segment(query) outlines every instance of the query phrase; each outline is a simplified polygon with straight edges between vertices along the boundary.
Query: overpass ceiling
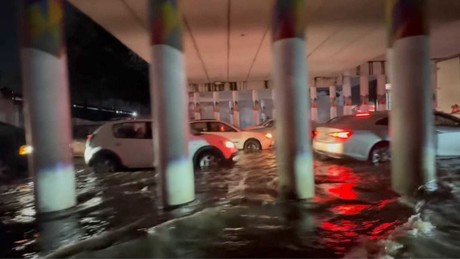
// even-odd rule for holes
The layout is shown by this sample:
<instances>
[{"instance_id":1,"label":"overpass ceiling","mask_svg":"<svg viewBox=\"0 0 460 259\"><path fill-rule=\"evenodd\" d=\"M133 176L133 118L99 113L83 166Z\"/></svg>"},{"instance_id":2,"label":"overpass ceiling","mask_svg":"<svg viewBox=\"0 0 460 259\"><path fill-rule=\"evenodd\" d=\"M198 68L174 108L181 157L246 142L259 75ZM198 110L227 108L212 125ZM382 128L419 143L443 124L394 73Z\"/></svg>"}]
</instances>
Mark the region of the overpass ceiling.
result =
<instances>
[{"instance_id":1,"label":"overpass ceiling","mask_svg":"<svg viewBox=\"0 0 460 259\"><path fill-rule=\"evenodd\" d=\"M180 0L184 24L184 41L187 75L190 82L200 82L254 80L270 80L272 67L271 44L271 11L274 0ZM336 75L370 60L383 60L385 51L384 0L306 0L307 38L307 56L310 76L325 76ZM148 28L147 0L68 0L75 6L108 31L145 60L150 62L150 52ZM430 0L431 24L431 58L444 58L460 53L460 0Z\"/></svg>"}]
</instances>

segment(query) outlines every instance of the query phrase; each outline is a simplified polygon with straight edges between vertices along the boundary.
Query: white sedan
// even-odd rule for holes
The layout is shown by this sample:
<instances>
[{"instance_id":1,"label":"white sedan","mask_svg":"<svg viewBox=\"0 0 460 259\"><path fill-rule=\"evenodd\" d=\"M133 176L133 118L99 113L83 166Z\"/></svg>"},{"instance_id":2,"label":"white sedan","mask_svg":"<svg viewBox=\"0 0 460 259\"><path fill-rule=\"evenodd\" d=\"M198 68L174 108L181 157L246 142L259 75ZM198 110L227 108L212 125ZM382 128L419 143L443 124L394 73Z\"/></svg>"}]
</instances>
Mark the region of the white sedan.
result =
<instances>
[{"instance_id":1,"label":"white sedan","mask_svg":"<svg viewBox=\"0 0 460 259\"><path fill-rule=\"evenodd\" d=\"M242 149L246 151L252 151L270 149L273 145L273 135L270 133L265 133L252 131L248 131L242 130L236 127L221 121L213 120L197 120L190 122L192 132L198 132L202 134L210 134L222 136L231 140L235 144L238 149Z\"/></svg>"},{"instance_id":2,"label":"white sedan","mask_svg":"<svg viewBox=\"0 0 460 259\"><path fill-rule=\"evenodd\" d=\"M334 158L352 158L358 160L364 161L368 160L373 163L385 162L391 159L390 154L389 119L389 112L376 112L374 113L359 113L355 115L350 115L338 117L323 125L317 128L313 142L313 148L315 152L321 155ZM439 157L456 157L460 156L460 119L448 114L436 111L434 114L434 120L436 132L436 155Z\"/></svg>"}]
</instances>

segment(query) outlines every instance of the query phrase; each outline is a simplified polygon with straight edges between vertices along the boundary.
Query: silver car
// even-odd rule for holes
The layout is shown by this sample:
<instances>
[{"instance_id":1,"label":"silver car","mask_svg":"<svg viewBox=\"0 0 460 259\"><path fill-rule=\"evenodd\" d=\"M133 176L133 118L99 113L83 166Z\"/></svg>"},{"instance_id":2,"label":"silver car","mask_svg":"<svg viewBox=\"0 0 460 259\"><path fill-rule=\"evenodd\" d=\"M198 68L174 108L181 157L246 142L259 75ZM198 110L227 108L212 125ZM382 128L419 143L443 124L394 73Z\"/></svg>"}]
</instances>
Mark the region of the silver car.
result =
<instances>
[{"instance_id":1,"label":"silver car","mask_svg":"<svg viewBox=\"0 0 460 259\"><path fill-rule=\"evenodd\" d=\"M350 158L362 161L369 161L373 163L380 163L390 160L390 141L388 132L389 112L376 112L374 113L359 113L355 115L342 116L336 118L316 129L313 144L313 148L314 152L322 156L337 158ZM448 114L440 112L434 112L436 133L436 148L437 156L444 157L453 157L460 156L460 119Z\"/></svg>"}]
</instances>

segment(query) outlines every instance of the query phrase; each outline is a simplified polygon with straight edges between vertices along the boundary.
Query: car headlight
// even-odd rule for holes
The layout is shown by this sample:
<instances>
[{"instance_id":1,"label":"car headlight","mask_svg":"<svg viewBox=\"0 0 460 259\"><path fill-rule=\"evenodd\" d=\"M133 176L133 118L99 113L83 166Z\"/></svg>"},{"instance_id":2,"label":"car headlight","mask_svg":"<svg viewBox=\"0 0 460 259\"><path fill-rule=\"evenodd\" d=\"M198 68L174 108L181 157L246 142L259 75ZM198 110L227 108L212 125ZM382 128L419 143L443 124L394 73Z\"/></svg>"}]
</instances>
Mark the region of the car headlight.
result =
<instances>
[{"instance_id":1,"label":"car headlight","mask_svg":"<svg viewBox=\"0 0 460 259\"><path fill-rule=\"evenodd\" d=\"M273 138L273 135L270 133L266 133L265 136L266 138L271 139Z\"/></svg>"},{"instance_id":2,"label":"car headlight","mask_svg":"<svg viewBox=\"0 0 460 259\"><path fill-rule=\"evenodd\" d=\"M33 151L33 147L29 145L24 145L19 148L19 155L23 156L30 155Z\"/></svg>"},{"instance_id":3,"label":"car headlight","mask_svg":"<svg viewBox=\"0 0 460 259\"><path fill-rule=\"evenodd\" d=\"M235 148L235 144L233 142L229 141L224 141L223 144L224 144L226 148Z\"/></svg>"}]
</instances>

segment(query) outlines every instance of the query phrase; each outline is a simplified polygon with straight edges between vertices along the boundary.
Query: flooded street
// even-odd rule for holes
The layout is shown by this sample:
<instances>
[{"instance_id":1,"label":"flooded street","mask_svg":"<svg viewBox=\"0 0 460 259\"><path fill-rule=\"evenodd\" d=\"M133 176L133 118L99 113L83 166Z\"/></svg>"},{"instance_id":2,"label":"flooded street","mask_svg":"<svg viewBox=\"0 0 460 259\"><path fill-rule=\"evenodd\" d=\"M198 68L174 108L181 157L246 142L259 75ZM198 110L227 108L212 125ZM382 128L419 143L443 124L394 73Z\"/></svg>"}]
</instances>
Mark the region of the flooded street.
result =
<instances>
[{"instance_id":1,"label":"flooded street","mask_svg":"<svg viewBox=\"0 0 460 259\"><path fill-rule=\"evenodd\" d=\"M31 257L46 254L64 245L98 236L103 233L125 227L101 238L70 248L58 255L82 257L306 257L343 257L348 253L357 251L355 247L363 247L367 253L377 253L386 247L394 256L427 257L456 256L460 250L455 237L460 232L459 193L455 186L460 186L460 178L455 175L460 169L460 160L437 161L443 185L440 192L426 197L416 206L420 216L411 222L405 223L415 213L397 202L398 196L391 191L389 165L373 166L365 163L333 161L315 161L316 198L310 203L282 203L277 200L276 160L273 151L253 154L242 154L239 164L232 168L200 172L196 173L197 200L182 208L166 212L158 209L155 172L151 171L123 172L98 176L77 161L78 206L70 216L63 215L58 218L36 220L33 205L32 182L25 180L1 187L0 208L0 257ZM403 248L391 250L389 246ZM113 242L118 244L108 248Z\"/></svg>"}]
</instances>

